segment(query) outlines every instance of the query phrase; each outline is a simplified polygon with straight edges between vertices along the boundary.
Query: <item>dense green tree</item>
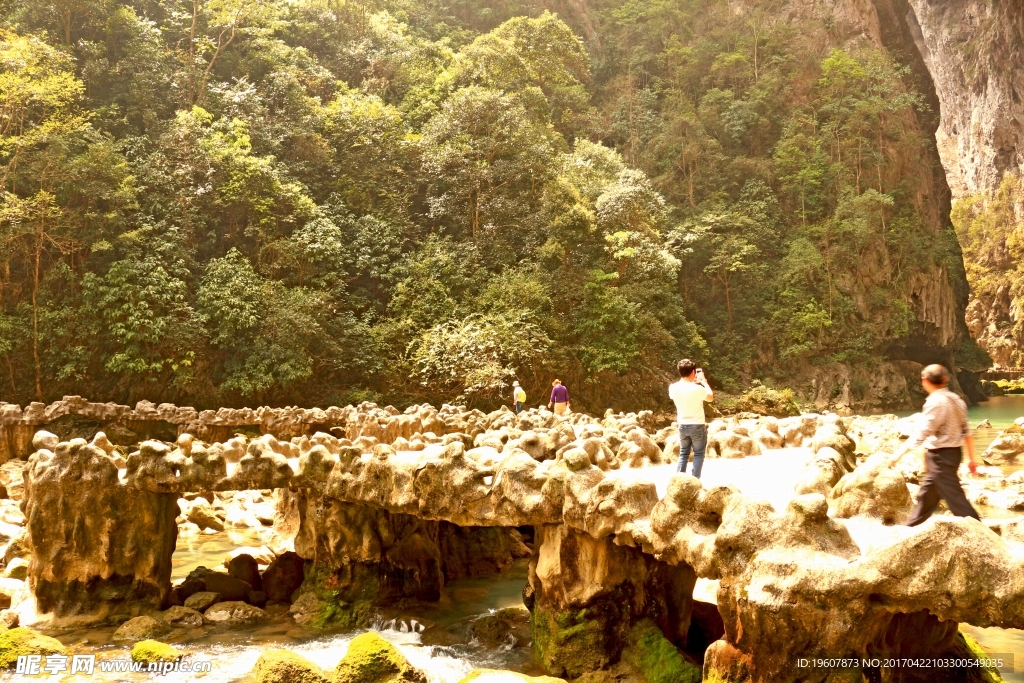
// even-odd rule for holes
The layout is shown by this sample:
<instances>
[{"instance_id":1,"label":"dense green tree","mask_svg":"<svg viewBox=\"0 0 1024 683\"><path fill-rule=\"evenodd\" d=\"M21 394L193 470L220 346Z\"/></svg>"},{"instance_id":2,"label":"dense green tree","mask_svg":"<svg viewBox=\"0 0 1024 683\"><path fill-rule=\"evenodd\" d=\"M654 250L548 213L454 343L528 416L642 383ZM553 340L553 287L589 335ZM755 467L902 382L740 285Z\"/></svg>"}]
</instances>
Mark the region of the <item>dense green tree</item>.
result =
<instances>
[{"instance_id":1,"label":"dense green tree","mask_svg":"<svg viewBox=\"0 0 1024 683\"><path fill-rule=\"evenodd\" d=\"M926 145L910 74L892 55L855 42L835 50L820 23L786 20L786 0L740 4L719 0L594 0L583 14L555 15L558 2L373 0L355 3L320 0L0 0L0 390L6 401L47 400L66 392L107 400L177 400L197 405L337 402L369 398L394 402L460 400L493 406L516 376L540 400L555 375L566 381L581 408L661 404L674 361L685 355L708 361L713 379L731 389L753 378L821 362L865 363L911 333L912 315L900 294L921 268L950 259L955 247L932 229L920 196ZM979 217L967 231L994 231Z\"/></svg>"}]
</instances>

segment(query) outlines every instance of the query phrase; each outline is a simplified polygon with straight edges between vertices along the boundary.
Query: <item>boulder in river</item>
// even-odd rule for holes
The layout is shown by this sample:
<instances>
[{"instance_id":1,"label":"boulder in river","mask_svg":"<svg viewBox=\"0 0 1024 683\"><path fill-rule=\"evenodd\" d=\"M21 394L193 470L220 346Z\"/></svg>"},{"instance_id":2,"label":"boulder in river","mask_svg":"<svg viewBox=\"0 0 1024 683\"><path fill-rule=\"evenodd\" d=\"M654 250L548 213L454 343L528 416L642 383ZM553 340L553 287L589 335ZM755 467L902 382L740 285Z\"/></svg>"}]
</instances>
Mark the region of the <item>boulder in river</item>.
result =
<instances>
[{"instance_id":1,"label":"boulder in river","mask_svg":"<svg viewBox=\"0 0 1024 683\"><path fill-rule=\"evenodd\" d=\"M145 663L171 661L177 661L182 656L181 652L172 646L156 640L148 639L136 643L132 648L130 654L132 661Z\"/></svg>"},{"instance_id":2,"label":"boulder in river","mask_svg":"<svg viewBox=\"0 0 1024 683\"><path fill-rule=\"evenodd\" d=\"M215 604L221 601L221 594L209 591L201 591L191 595L185 599L184 607L190 609L200 612L204 612Z\"/></svg>"},{"instance_id":3,"label":"boulder in river","mask_svg":"<svg viewBox=\"0 0 1024 683\"><path fill-rule=\"evenodd\" d=\"M246 600L248 594L253 588L250 584L236 577L208 569L202 568L194 571L189 578L199 578L205 583L206 591L220 594L221 598L226 601Z\"/></svg>"},{"instance_id":4,"label":"boulder in river","mask_svg":"<svg viewBox=\"0 0 1024 683\"><path fill-rule=\"evenodd\" d=\"M303 583L305 560L296 553L290 551L284 553L275 559L264 572L262 577L263 589L269 601L290 602L292 594Z\"/></svg>"},{"instance_id":5,"label":"boulder in river","mask_svg":"<svg viewBox=\"0 0 1024 683\"><path fill-rule=\"evenodd\" d=\"M18 656L25 655L36 655L67 654L67 650L64 645L54 638L40 634L28 628L19 627L0 632L0 669L7 669L13 667L16 663Z\"/></svg>"},{"instance_id":6,"label":"boulder in river","mask_svg":"<svg viewBox=\"0 0 1024 683\"><path fill-rule=\"evenodd\" d=\"M257 623L265 620L269 617L264 610L240 601L228 601L217 603L205 611L204 620L209 623L216 624L222 624L231 626Z\"/></svg>"},{"instance_id":7,"label":"boulder in river","mask_svg":"<svg viewBox=\"0 0 1024 683\"><path fill-rule=\"evenodd\" d=\"M257 661L251 674L256 683L331 683L330 679L322 669L312 662L298 654L284 649L274 649L262 653Z\"/></svg>"},{"instance_id":8,"label":"boulder in river","mask_svg":"<svg viewBox=\"0 0 1024 683\"><path fill-rule=\"evenodd\" d=\"M160 614L161 621L176 626L197 627L203 625L203 616L201 612L189 607L179 606L171 606Z\"/></svg>"},{"instance_id":9,"label":"boulder in river","mask_svg":"<svg viewBox=\"0 0 1024 683\"><path fill-rule=\"evenodd\" d=\"M412 666L396 647L375 632L371 631L362 634L353 639L345 656L335 670L334 683L427 683L425 674Z\"/></svg>"},{"instance_id":10,"label":"boulder in river","mask_svg":"<svg viewBox=\"0 0 1024 683\"><path fill-rule=\"evenodd\" d=\"M116 629L112 637L116 641L120 640L137 641L149 639L155 636L163 634L167 631L167 625L150 616L145 615L131 618Z\"/></svg>"},{"instance_id":11,"label":"boulder in river","mask_svg":"<svg viewBox=\"0 0 1024 683\"><path fill-rule=\"evenodd\" d=\"M1015 426L1001 433L988 447L982 455L982 459L987 463L992 465L1013 464L1024 454L1024 435L1020 427Z\"/></svg>"},{"instance_id":12,"label":"boulder in river","mask_svg":"<svg viewBox=\"0 0 1024 683\"><path fill-rule=\"evenodd\" d=\"M234 557L229 561L227 566L229 575L246 583L255 591L260 591L262 587L262 583L257 560L249 554L241 554Z\"/></svg>"}]
</instances>

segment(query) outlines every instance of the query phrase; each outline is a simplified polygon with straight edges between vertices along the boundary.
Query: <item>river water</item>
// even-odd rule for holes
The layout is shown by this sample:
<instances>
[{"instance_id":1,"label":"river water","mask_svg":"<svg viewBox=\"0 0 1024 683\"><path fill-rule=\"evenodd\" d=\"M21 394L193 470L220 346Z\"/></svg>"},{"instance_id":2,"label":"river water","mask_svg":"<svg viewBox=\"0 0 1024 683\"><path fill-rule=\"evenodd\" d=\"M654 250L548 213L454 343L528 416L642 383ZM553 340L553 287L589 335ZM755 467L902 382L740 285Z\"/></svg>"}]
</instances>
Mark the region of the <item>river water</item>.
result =
<instances>
[{"instance_id":1,"label":"river water","mask_svg":"<svg viewBox=\"0 0 1024 683\"><path fill-rule=\"evenodd\" d=\"M455 683L476 667L510 669L533 675L542 674L531 660L527 644L490 650L471 639L471 622L479 616L505 607L522 607L522 590L527 580L526 560L520 560L500 576L454 581L445 588L440 601L382 615L374 629L398 647L412 663L426 673L430 683ZM328 671L333 670L358 632L330 633L309 630L296 625L286 612L276 612L266 624L228 630L204 628L176 630L162 639L191 654L193 661L210 660L214 669L206 674L170 673L159 678L169 683L200 680L206 683L251 682L250 672L262 651L282 647L297 651ZM717 459L706 461L702 481L707 486L733 484L746 494L767 499L778 510L784 509L805 464L812 456L808 449L784 449L742 459ZM262 546L270 530L253 529L179 538L172 564L172 580L178 581L199 565L218 567L230 551L242 546ZM1007 683L1024 683L1024 630L979 628L963 624L962 629L973 636L991 653L1014 653L1016 670L1006 666L1002 672ZM983 450L999 431L1024 414L1024 396L1006 396L970 408L969 417L972 425L988 418L994 429L977 431L978 447ZM128 648L111 640L113 627L71 631L55 635L76 653L96 654L99 659L127 658ZM616 474L653 480L663 496L674 465L616 472ZM707 602L715 602L716 581L699 580L694 597ZM96 674L88 679L100 681L132 681L152 678L147 674ZM43 676L53 680L72 680L71 676ZM4 680L27 680L14 674L6 674ZM862 542L871 543L869 529Z\"/></svg>"}]
</instances>

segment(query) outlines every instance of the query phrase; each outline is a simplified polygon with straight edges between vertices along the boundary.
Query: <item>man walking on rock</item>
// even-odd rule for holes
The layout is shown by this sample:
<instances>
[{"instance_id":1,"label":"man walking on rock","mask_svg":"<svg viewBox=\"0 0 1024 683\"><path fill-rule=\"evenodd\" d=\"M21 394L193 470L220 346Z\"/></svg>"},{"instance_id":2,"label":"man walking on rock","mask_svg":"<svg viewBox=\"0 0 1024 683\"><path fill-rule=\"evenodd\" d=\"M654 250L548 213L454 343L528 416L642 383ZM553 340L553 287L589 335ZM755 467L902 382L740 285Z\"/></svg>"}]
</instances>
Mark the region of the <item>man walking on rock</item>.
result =
<instances>
[{"instance_id":1,"label":"man walking on rock","mask_svg":"<svg viewBox=\"0 0 1024 683\"><path fill-rule=\"evenodd\" d=\"M700 479L707 443L707 429L703 403L713 401L714 396L704 377L703 370L698 368L692 360L685 359L678 362L677 369L681 379L669 387L669 395L677 407L677 418L680 442L680 451L677 472L685 472L691 448L693 452L693 462L692 475Z\"/></svg>"},{"instance_id":2,"label":"man walking on rock","mask_svg":"<svg viewBox=\"0 0 1024 683\"><path fill-rule=\"evenodd\" d=\"M916 506L908 522L907 526L917 526L929 518L937 508L940 499L945 500L951 512L957 516L981 519L966 497L959 482L958 469L962 459L962 446L966 446L969 468L972 474L976 473L978 462L975 456L974 439L967 421L967 409L963 399L948 389L949 371L942 365L932 364L922 370L922 386L928 394L922 412L918 431L892 460L894 462L908 450L921 446L925 447L925 474L918 493Z\"/></svg>"}]
</instances>

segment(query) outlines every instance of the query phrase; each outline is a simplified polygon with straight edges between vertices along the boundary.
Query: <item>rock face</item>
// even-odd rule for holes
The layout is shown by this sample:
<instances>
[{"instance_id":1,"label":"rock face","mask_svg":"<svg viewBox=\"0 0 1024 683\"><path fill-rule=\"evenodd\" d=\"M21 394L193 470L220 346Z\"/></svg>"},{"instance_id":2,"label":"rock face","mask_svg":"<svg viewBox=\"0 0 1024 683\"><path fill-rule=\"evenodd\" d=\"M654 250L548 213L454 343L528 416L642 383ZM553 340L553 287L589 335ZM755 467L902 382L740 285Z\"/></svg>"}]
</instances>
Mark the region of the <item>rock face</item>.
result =
<instances>
[{"instance_id":1,"label":"rock face","mask_svg":"<svg viewBox=\"0 0 1024 683\"><path fill-rule=\"evenodd\" d=\"M150 492L119 484L117 469L108 454L80 438L57 445L54 451L43 449L33 454L25 471L26 497L21 506L26 517L31 558L28 577L41 611L71 614L123 607L131 609L160 608L169 590L170 562L175 546L177 529L175 519L178 513L175 496Z\"/></svg>"},{"instance_id":2,"label":"rock face","mask_svg":"<svg viewBox=\"0 0 1024 683\"><path fill-rule=\"evenodd\" d=\"M940 104L941 124L937 133L938 147L954 197L995 189L1007 172L1019 172L1024 166L1024 103L1019 94L1024 92L1024 20L1020 7L1014 0L909 0L908 20L916 30L917 43L934 85Z\"/></svg>"},{"instance_id":3,"label":"rock face","mask_svg":"<svg viewBox=\"0 0 1024 683\"><path fill-rule=\"evenodd\" d=\"M998 189L1020 192L1020 176L1024 164L1024 99L1024 17L1016 0L909 0L907 18L937 94L941 123L936 132L937 147L954 198L977 196L992 198ZM1020 367L1024 344L1019 332L1020 304L1009 278L999 277L998 271L1016 269L1006 243L988 243L978 251L989 275L975 284L966 317L971 333L999 367ZM1009 208L1020 221L1021 206L1013 206ZM1004 180L1014 185L1007 189ZM1014 173L1019 179L1006 178Z\"/></svg>"},{"instance_id":4,"label":"rock face","mask_svg":"<svg viewBox=\"0 0 1024 683\"><path fill-rule=\"evenodd\" d=\"M685 646L696 573L686 564L673 566L660 562L634 548L617 546L609 535L599 539L561 525L541 527L539 554L531 563L527 602L530 607L534 654L537 661L551 674L574 678L586 672L603 668L619 659L634 626L644 619L658 620L663 631L672 635L675 645Z\"/></svg>"}]
</instances>

